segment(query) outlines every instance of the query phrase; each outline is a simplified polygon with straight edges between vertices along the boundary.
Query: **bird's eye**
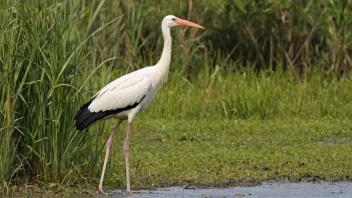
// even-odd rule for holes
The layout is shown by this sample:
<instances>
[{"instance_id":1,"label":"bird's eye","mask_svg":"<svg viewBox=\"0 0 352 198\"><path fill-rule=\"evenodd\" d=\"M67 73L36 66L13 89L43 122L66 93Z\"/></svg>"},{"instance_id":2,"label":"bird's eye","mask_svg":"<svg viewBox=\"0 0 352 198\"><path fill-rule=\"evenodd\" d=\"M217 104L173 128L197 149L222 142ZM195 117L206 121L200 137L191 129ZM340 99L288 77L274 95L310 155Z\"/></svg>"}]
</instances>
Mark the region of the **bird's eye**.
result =
<instances>
[{"instance_id":1,"label":"bird's eye","mask_svg":"<svg viewBox=\"0 0 352 198\"><path fill-rule=\"evenodd\" d=\"M175 19L177 18L172 18L173 21L177 20Z\"/></svg>"}]
</instances>

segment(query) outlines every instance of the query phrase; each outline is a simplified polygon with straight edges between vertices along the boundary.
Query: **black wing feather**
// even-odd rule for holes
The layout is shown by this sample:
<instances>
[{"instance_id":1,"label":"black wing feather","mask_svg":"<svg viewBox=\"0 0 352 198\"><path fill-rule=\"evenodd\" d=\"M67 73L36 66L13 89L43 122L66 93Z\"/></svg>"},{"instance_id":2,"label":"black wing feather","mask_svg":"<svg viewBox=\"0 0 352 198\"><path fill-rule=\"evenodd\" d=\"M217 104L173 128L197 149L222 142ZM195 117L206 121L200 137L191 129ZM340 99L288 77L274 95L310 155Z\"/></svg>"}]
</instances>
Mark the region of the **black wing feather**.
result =
<instances>
[{"instance_id":1,"label":"black wing feather","mask_svg":"<svg viewBox=\"0 0 352 198\"><path fill-rule=\"evenodd\" d=\"M90 126L97 121L102 119L111 115L114 115L121 112L135 108L144 98L146 96L143 96L143 97L140 101L133 104L125 107L112 110L101 111L97 112L93 112L89 111L88 107L95 98L94 98L90 101L82 106L77 112L75 116L74 120L76 120L76 129L80 131L82 131Z\"/></svg>"}]
</instances>

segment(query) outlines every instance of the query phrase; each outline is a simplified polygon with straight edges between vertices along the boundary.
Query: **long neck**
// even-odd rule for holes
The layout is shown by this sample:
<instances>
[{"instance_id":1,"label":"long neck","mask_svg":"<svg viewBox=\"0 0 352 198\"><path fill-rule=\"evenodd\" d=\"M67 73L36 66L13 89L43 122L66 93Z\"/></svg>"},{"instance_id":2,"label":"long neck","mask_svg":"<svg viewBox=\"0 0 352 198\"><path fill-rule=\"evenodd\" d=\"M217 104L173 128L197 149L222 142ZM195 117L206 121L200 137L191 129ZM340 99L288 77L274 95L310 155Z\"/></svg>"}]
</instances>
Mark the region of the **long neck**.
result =
<instances>
[{"instance_id":1,"label":"long neck","mask_svg":"<svg viewBox=\"0 0 352 198\"><path fill-rule=\"evenodd\" d=\"M160 80L164 82L166 80L169 70L171 58L171 53L172 39L170 33L170 28L166 26L162 26L162 32L164 40L164 45L161 57L159 61L156 65L158 73L159 74L161 79Z\"/></svg>"}]
</instances>

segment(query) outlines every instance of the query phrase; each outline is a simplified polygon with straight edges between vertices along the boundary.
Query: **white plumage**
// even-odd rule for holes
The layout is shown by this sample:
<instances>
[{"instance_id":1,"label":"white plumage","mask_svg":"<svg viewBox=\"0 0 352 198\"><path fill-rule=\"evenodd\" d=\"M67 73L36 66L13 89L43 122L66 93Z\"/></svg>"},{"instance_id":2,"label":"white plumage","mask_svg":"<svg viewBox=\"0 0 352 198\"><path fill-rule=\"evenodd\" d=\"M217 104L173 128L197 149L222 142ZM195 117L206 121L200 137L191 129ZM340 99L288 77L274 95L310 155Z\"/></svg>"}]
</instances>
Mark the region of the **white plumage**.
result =
<instances>
[{"instance_id":1,"label":"white plumage","mask_svg":"<svg viewBox=\"0 0 352 198\"><path fill-rule=\"evenodd\" d=\"M161 86L159 81L152 78L155 68L155 66L151 67L147 67L136 71L121 77L113 81L107 85L98 92L93 97L94 99L88 107L91 112L98 112L102 111L120 109L133 104L139 103L135 108L124 111L120 113L114 115L114 117L124 119L127 115L129 123L130 121L131 123L136 114L144 109L154 97L157 91ZM133 111L134 109L138 109L138 111Z\"/></svg>"},{"instance_id":2,"label":"white plumage","mask_svg":"<svg viewBox=\"0 0 352 198\"><path fill-rule=\"evenodd\" d=\"M106 153L104 161L102 173L97 193L98 194L103 192L102 186L107 162L113 137L123 120L128 120L128 125L126 133L126 138L124 147L126 166L126 180L127 187L126 191L128 195L132 194L130 190L129 165L129 145L128 147L131 124L135 116L140 112L145 109L148 104L153 100L158 90L166 80L168 75L171 58L171 50L172 40L170 34L170 28L176 26L188 26L205 29L201 26L178 18L172 15L169 15L164 18L161 26L164 40L164 48L159 62L154 66L146 67L123 76L113 81L104 87L93 96L92 100L82 106L77 113L75 117L77 130L83 131L97 121L102 119L114 117L118 119L119 121L117 125L106 142Z\"/></svg>"}]
</instances>

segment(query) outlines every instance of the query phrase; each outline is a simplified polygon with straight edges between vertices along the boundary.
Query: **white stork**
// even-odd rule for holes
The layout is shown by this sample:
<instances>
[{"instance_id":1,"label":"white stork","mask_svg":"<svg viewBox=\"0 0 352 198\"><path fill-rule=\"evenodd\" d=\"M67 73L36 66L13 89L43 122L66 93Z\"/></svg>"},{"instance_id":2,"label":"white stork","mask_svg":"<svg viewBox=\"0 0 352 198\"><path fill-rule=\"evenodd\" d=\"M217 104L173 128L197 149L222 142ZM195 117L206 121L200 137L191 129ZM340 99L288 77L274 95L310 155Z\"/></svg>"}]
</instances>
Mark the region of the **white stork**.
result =
<instances>
[{"instance_id":1,"label":"white stork","mask_svg":"<svg viewBox=\"0 0 352 198\"><path fill-rule=\"evenodd\" d=\"M106 142L106 152L102 172L97 194L103 193L103 181L106 167L113 138L118 128L124 120L128 120L128 124L124 146L126 169L126 182L127 184L126 195L132 195L130 188L129 165L129 139L131 124L135 116L140 112L145 109L148 104L153 100L158 90L166 80L168 75L171 57L171 51L172 39L170 33L170 28L176 26L187 26L204 29L202 26L185 20L180 19L172 15L168 15L163 20L161 25L164 41L164 45L161 57L159 61L156 65L143 68L123 76L113 81L104 87L94 95L90 101L82 106L77 112L75 117L77 130L83 131L97 121L102 119L111 118L115 118L119 121Z\"/></svg>"}]
</instances>

